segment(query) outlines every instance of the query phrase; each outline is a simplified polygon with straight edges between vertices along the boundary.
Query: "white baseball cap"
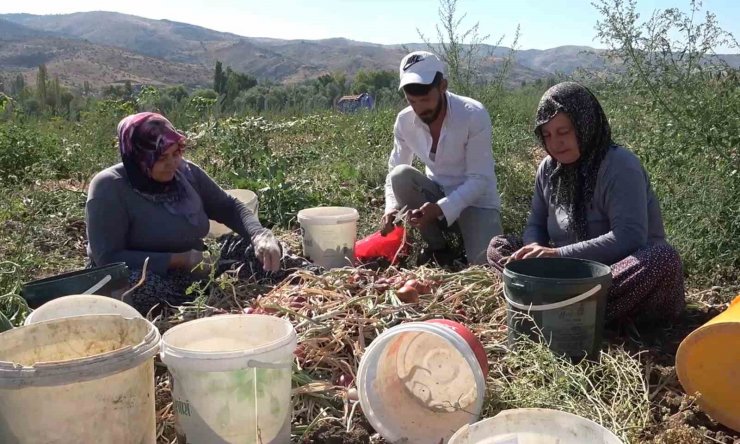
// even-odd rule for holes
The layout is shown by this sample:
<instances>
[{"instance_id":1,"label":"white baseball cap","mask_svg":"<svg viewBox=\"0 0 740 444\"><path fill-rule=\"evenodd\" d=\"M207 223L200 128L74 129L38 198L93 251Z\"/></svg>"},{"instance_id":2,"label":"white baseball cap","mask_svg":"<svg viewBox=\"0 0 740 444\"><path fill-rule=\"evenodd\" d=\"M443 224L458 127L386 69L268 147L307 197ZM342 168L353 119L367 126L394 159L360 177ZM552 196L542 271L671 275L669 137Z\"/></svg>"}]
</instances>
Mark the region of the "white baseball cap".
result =
<instances>
[{"instance_id":1,"label":"white baseball cap","mask_svg":"<svg viewBox=\"0 0 740 444\"><path fill-rule=\"evenodd\" d=\"M416 51L409 54L403 58L400 64L399 71L400 80L399 89L409 84L422 84L427 85L433 82L437 72L444 73L444 64L435 54L425 51Z\"/></svg>"}]
</instances>

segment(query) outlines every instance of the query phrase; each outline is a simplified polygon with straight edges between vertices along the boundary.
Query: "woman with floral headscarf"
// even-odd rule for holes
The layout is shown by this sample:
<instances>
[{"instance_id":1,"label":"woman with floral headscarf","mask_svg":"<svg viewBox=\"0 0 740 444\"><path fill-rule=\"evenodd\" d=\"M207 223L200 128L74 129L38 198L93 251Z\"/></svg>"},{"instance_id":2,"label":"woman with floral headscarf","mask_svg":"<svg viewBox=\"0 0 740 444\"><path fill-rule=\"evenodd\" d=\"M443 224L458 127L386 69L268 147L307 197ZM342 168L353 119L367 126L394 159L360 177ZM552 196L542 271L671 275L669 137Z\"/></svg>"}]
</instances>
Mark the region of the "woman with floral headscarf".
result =
<instances>
[{"instance_id":1,"label":"woman with floral headscarf","mask_svg":"<svg viewBox=\"0 0 740 444\"><path fill-rule=\"evenodd\" d=\"M536 257L567 257L594 260L611 266L613 278L607 304L607 320L672 319L684 308L684 286L681 260L676 250L666 242L660 207L647 175L638 158L630 151L612 142L610 125L600 104L590 90L576 83L566 82L554 86L543 95L537 111L535 133L548 156L539 164L530 214L522 239L506 236L493 237L488 249L488 262L499 268L507 261Z\"/></svg>"},{"instance_id":2,"label":"woman with floral headscarf","mask_svg":"<svg viewBox=\"0 0 740 444\"><path fill-rule=\"evenodd\" d=\"M186 144L186 137L178 132L166 118L156 113L139 113L125 118L118 124L118 142L122 162L98 173L90 184L86 206L88 253L92 265L100 266L115 262L125 262L131 271L130 278L132 283L139 280L145 259L149 258L146 283L132 294L132 305L144 314L157 304L178 305L191 299L185 291L190 284L208 274L209 266L203 263L204 239L209 230L209 219L223 223L244 239L227 241L229 255L234 259L248 260L247 249L260 265L259 273L274 272L280 269L281 248L271 231L262 227L256 216L242 203L225 192L200 167L182 158ZM238 244L244 248L234 248Z\"/></svg>"}]
</instances>

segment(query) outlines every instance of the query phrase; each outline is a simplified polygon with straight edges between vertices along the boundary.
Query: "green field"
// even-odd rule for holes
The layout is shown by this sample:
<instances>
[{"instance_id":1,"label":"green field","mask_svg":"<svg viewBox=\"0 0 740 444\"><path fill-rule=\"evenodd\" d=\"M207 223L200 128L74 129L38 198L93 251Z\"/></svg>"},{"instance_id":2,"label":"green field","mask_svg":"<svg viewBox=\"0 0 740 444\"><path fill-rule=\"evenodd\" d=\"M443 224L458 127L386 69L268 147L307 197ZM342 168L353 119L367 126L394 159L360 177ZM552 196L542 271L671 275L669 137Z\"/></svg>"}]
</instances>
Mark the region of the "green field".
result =
<instances>
[{"instance_id":1,"label":"green field","mask_svg":"<svg viewBox=\"0 0 740 444\"><path fill-rule=\"evenodd\" d=\"M593 84L611 121L615 140L635 151L645 164L662 205L669 240L678 248L684 260L690 304L679 325L658 331L641 331L641 335L617 330L612 333L599 363L574 365L556 358L540 345L508 353L502 331L503 308L497 276L490 270L472 270L459 273L423 268L402 273L439 279L434 301L456 293L460 298L436 306L433 315L466 321L485 341L492 367L485 414L493 414L503 408L535 406L561 408L599 421L632 442L703 442L705 434L720 442L732 442L728 431L713 423L684 400L673 370L672 354L680 338L721 310L737 291L740 262L740 182L737 135L732 133L732 118L721 114L740 107L740 92L736 85L714 108L701 111L705 119L719 118L720 138L713 147L704 135L686 131L639 94L626 92L619 84ZM210 173L222 186L254 189L259 196L261 222L295 245L296 211L316 205L348 205L360 210L360 237L376 230L383 206L383 189L387 157L392 146L392 126L398 107L389 107L347 116L331 111L296 114L217 116L209 108L175 114L174 121L196 144L186 155ZM84 206L88 181L96 172L118 161L114 129L119 119L138 108L133 101L103 100L95 102L75 120L8 113L0 123L0 308L14 323L21 323L27 311L18 295L22 282L85 266ZM520 233L527 215L535 169L543 154L532 134L532 122L537 102L546 84L509 91L479 91L493 119L496 167L503 204L504 231ZM170 320L160 320L160 326L222 311L240 311L251 299L270 290L236 283L224 276L193 305L172 312ZM341 389L328 388L319 395L297 397L304 407L295 419L296 440L327 429L318 419L321 409L343 427ZM298 388L334 377L326 368L307 365L293 379ZM347 285L346 272L327 275L320 285L307 280L304 285L340 289ZM160 420L163 443L172 438L171 417ZM379 307L397 304L388 293L374 292ZM223 302L228 288L233 288L241 303ZM304 343L312 345L311 332L298 331ZM712 85L706 84L707 104L714 103ZM410 320L419 315L412 307L402 311ZM330 325L343 329L342 317L335 318ZM279 287L270 297L278 297L290 289ZM676 419L670 426L657 426L666 418ZM371 291L352 287L347 292ZM697 118L685 110L687 119ZM350 364L356 369L357 355Z\"/></svg>"}]
</instances>

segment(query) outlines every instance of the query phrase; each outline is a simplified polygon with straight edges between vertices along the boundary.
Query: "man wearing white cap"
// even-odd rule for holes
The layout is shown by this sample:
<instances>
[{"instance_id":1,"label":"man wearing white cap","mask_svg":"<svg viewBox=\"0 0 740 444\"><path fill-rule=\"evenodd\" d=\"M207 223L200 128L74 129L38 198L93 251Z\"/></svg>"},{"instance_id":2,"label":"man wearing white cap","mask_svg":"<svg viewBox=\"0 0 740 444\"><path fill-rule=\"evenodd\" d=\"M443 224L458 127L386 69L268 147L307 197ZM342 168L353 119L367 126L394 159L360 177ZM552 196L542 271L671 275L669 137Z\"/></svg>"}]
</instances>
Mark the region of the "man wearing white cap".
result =
<instances>
[{"instance_id":1,"label":"man wearing white cap","mask_svg":"<svg viewBox=\"0 0 740 444\"><path fill-rule=\"evenodd\" d=\"M454 258L443 236L443 229L458 228L462 235L468 264L486 264L486 248L491 238L502 233L500 218L500 198L497 187L492 148L492 127L490 117L484 106L471 98L455 95L447 90L448 83L444 76L444 65L438 57L430 52L416 51L403 58L400 65L400 84L409 106L398 114L394 127L394 147L388 162L389 173L386 179L385 192L386 201L382 232L390 232L400 209L409 209L409 224L418 228L427 245L418 259L421 264L435 261L441 265L449 265ZM425 174L411 166L415 156L426 165Z\"/></svg>"}]
</instances>

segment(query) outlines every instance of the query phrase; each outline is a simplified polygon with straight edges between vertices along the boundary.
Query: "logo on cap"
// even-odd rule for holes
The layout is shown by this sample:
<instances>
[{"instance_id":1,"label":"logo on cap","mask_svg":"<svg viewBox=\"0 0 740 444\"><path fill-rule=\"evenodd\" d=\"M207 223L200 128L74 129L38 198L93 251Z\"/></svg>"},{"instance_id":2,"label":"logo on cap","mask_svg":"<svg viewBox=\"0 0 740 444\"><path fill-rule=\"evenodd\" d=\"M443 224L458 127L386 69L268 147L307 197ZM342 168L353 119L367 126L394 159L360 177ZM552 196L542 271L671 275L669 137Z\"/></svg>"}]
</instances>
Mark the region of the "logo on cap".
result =
<instances>
[{"instance_id":1,"label":"logo on cap","mask_svg":"<svg viewBox=\"0 0 740 444\"><path fill-rule=\"evenodd\" d=\"M407 60L403 68L404 71L407 71L410 67L419 62L423 61L426 57L425 55L417 54L410 56Z\"/></svg>"}]
</instances>

